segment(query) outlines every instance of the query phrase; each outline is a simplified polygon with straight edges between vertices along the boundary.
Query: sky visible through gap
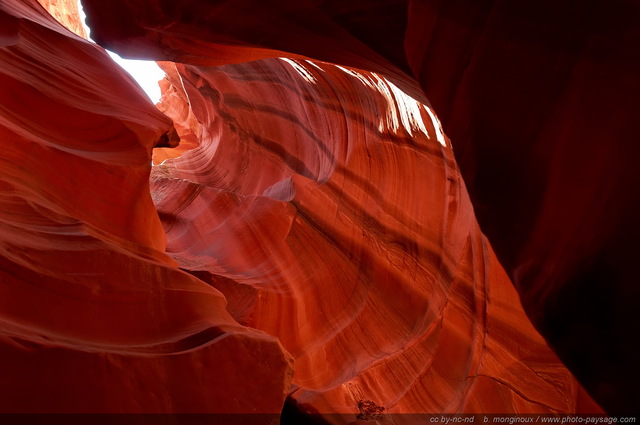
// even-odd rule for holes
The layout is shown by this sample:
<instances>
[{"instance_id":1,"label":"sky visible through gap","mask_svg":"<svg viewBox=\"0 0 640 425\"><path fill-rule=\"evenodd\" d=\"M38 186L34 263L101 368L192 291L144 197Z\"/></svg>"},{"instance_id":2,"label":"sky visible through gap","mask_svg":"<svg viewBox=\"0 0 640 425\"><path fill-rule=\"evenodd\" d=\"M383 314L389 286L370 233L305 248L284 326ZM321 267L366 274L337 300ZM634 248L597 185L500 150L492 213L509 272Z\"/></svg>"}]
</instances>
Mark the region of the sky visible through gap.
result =
<instances>
[{"instance_id":1,"label":"sky visible through gap","mask_svg":"<svg viewBox=\"0 0 640 425\"><path fill-rule=\"evenodd\" d=\"M149 97L153 103L157 103L161 97L160 89L157 82L162 79L165 74L154 61L138 60L125 59L114 53L107 50L109 54L114 60L118 64L134 78ZM88 36L90 35L90 30L86 25L85 21L86 17L80 0L78 0L78 8L81 21Z\"/></svg>"}]
</instances>

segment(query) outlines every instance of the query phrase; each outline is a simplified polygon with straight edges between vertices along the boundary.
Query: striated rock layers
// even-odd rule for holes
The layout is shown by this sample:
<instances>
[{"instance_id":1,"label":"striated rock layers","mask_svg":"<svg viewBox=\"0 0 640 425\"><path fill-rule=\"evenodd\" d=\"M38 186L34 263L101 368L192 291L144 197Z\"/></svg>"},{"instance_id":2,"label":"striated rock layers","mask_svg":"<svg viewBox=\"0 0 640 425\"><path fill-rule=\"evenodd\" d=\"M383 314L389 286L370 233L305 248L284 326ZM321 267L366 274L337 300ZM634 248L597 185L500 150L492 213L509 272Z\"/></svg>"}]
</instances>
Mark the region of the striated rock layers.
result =
<instances>
[{"instance_id":1,"label":"striated rock layers","mask_svg":"<svg viewBox=\"0 0 640 425\"><path fill-rule=\"evenodd\" d=\"M565 37L575 49L564 57L551 38L533 36L533 54L513 57L515 68L556 58L562 78L528 91L531 106L506 101L521 79L492 79L488 70L523 41L505 36L518 15L504 1L485 9L461 1L445 6L431 2L315 2L84 0L94 39L122 54L164 61L163 99L156 110L100 48L63 29L35 0L0 1L0 131L2 140L0 234L0 358L2 362L1 412L281 412L286 396L299 412L352 415L328 420L350 420L364 408L391 413L454 412L596 412L601 411L534 328L519 300L604 406L620 411L628 407L625 378L613 374L611 357L592 352L583 356L586 366L574 365L576 340L594 323L592 344L606 334L623 349L619 335L631 325L607 303L622 293L634 295L622 250L598 275L588 270L611 244L624 249L619 228L636 205L633 197L612 198L633 186L627 149L608 150L598 134L583 129L583 109L608 96L594 75L591 26ZM617 90L637 88L629 73L635 63L603 60L598 75L620 71ZM612 143L622 144L630 131L627 121L636 106L628 102L629 111L620 113ZM588 290L578 306L566 305L579 321L559 312L558 301L581 292L581 282ZM425 92L447 119L445 128L460 149L461 169ZM473 205L506 267L506 274L476 221ZM602 310L589 291L609 277L613 285L601 292ZM596 317L610 313L609 320L579 322L586 307ZM612 201L613 224L605 220L604 201ZM628 44L621 43L612 58L621 59ZM581 93L583 84L596 89L593 98ZM614 170L593 159L618 161ZM539 31L555 34L554 20ZM522 78L539 75L540 64ZM572 339L557 339L573 329Z\"/></svg>"},{"instance_id":2,"label":"striated rock layers","mask_svg":"<svg viewBox=\"0 0 640 425\"><path fill-rule=\"evenodd\" d=\"M224 297L216 289L178 269L165 252L165 235L149 194L150 157L153 146L173 131L171 121L150 104L135 83L99 48L76 36L55 22L36 2L0 2L2 29L0 40L0 137L2 141L0 189L0 354L2 374L0 381L0 412L179 412L184 411L271 412L280 410L291 379L291 360L275 337L239 325L226 311Z\"/></svg>"},{"instance_id":3,"label":"striated rock layers","mask_svg":"<svg viewBox=\"0 0 640 425\"><path fill-rule=\"evenodd\" d=\"M597 409L527 320L516 293L474 220L473 211L448 141L430 108L412 99L377 74L309 60L269 59L214 68L164 64L168 76L161 108L174 118L185 139L199 140L198 146L165 161L165 151L155 155L164 161L152 169L151 191L168 236L167 251L182 267L226 294L228 310L240 323L278 337L295 361L291 398L303 412L358 412L358 405L369 400L389 413L428 412L571 412Z\"/></svg>"},{"instance_id":4,"label":"striated rock layers","mask_svg":"<svg viewBox=\"0 0 640 425\"><path fill-rule=\"evenodd\" d=\"M118 7L88 0L95 36L105 44L126 53L205 67L276 56L313 59L378 73L421 102L427 94L451 139L479 221L517 289L528 315L587 388L610 412L636 411L640 352L630 335L637 333L640 296L636 268L640 230L639 174L635 163L640 154L636 119L640 114L640 60L637 53L640 42L640 7L636 1L561 3L552 0L452 1L423 0L395 1L256 1L182 2L139 0L117 1Z\"/></svg>"}]
</instances>

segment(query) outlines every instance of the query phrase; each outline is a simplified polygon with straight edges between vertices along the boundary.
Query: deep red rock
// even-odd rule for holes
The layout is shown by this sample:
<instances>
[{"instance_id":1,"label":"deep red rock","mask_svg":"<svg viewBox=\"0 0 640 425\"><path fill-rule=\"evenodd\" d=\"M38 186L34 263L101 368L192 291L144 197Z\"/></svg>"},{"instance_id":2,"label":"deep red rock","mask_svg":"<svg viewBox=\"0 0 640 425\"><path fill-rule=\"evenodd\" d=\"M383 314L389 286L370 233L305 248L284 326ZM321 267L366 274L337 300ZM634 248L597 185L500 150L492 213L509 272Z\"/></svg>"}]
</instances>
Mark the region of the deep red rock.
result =
<instances>
[{"instance_id":1,"label":"deep red rock","mask_svg":"<svg viewBox=\"0 0 640 425\"><path fill-rule=\"evenodd\" d=\"M150 104L138 86L112 62L104 50L76 36L58 24L37 2L0 2L0 18L4 30L0 52L0 138L3 142L0 164L0 356L3 374L0 383L0 412L115 412L279 412L290 383L289 356L274 337L239 325L226 311L224 297L216 290L179 269L165 253L165 235L152 202L148 186L152 148L163 135L174 131L170 120Z\"/></svg>"},{"instance_id":2,"label":"deep red rock","mask_svg":"<svg viewBox=\"0 0 640 425\"><path fill-rule=\"evenodd\" d=\"M286 394L301 412L361 414L428 412L596 412L600 410L533 327L518 299L599 400L616 412L631 406L633 369L625 356L631 320L614 305L623 294L626 307L637 305L631 263L637 197L629 196L639 179L631 172L635 150L627 145L637 95L636 62L626 58L638 36L629 19L612 30L612 18L635 10L615 2L598 33L594 5L574 19L586 23L575 32L563 30L570 6L555 19L541 3L523 15L513 1L479 5L463 2L304 2L84 1L95 40L125 55L180 62L162 64L167 73L160 113L100 49L65 31L33 1L0 1L0 133L7 142L1 154L3 208L0 217L0 287L2 291L0 360L11 367L0 385L1 411L174 412L279 412ZM426 100L425 91L444 118L462 169ZM476 222L474 207L516 286L517 292ZM170 116L182 141L176 149L155 149L149 192L151 148L176 145ZM586 292L562 314L558 303L582 292ZM599 143L613 128L616 150ZM624 349L616 366L607 349ZM608 278L614 285L592 294ZM600 347L592 342L611 333ZM606 85L618 76L614 90Z\"/></svg>"},{"instance_id":3,"label":"deep red rock","mask_svg":"<svg viewBox=\"0 0 640 425\"><path fill-rule=\"evenodd\" d=\"M213 5L199 2L139 1L117 2L118 7L87 0L98 40L125 53L207 66L278 56L305 57L377 72L421 101L428 96L451 138L483 231L489 236L535 323L594 395L613 413L634 410L639 374L635 359L640 353L628 336L635 333L639 297L635 265L639 228L636 218L640 212L637 192L640 176L635 170L638 107L640 62L636 53L640 42L638 5L634 1L590 2L579 5L549 1L396 1L316 2L217 2ZM123 10L136 19L120 19Z\"/></svg>"},{"instance_id":4,"label":"deep red rock","mask_svg":"<svg viewBox=\"0 0 640 425\"><path fill-rule=\"evenodd\" d=\"M481 225L517 288L528 314L563 359L598 400L611 412L632 413L637 410L640 350L629 335L637 333L636 312L640 309L637 270L640 204L637 189L640 183L636 160L640 155L637 118L640 114L640 58L637 53L640 43L640 6L636 1L587 2L577 5L552 1L523 1L479 2L478 1L424 2L408 22L406 51L415 75L434 106L454 144L456 155Z\"/></svg>"},{"instance_id":5,"label":"deep red rock","mask_svg":"<svg viewBox=\"0 0 640 425\"><path fill-rule=\"evenodd\" d=\"M168 73L161 109L172 115L180 132L199 141L197 146L152 168L152 193L167 232L169 254L194 275L221 290L229 302L228 311L241 323L276 336L295 359L292 397L302 411L357 414L364 399L371 401L388 413L455 412L554 412L599 411L596 406L561 364L526 318L516 293L479 230L449 143L432 112L378 75L318 62L284 59L268 59L255 62L211 68L182 65L164 66ZM162 160L168 150L156 150Z\"/></svg>"}]
</instances>

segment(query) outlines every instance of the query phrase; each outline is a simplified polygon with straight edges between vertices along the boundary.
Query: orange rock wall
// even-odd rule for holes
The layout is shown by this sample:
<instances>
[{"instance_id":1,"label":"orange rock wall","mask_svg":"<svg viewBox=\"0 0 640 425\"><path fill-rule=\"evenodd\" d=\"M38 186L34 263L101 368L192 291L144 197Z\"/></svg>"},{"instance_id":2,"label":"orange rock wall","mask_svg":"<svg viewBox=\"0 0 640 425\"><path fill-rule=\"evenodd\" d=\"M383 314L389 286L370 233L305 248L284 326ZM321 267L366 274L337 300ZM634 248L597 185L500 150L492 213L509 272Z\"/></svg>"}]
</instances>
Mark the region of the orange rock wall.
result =
<instances>
[{"instance_id":1,"label":"orange rock wall","mask_svg":"<svg viewBox=\"0 0 640 425\"><path fill-rule=\"evenodd\" d=\"M628 336L634 333L639 298L635 266L639 229L636 218L640 212L636 187L640 182L635 169L638 105L640 64L635 53L640 42L638 5L634 1L592 2L577 5L552 1L413 1L295 2L218 2L214 4L137 0L112 9L96 1L86 1L96 19L94 28L101 41L125 52L205 66L278 56L310 58L378 73L420 101L428 97L451 139L483 231L488 235L521 296L526 310L554 347L585 384L610 411L625 412L634 407L640 370L634 365L640 353ZM123 21L115 11L135 11L136 21Z\"/></svg>"},{"instance_id":2,"label":"orange rock wall","mask_svg":"<svg viewBox=\"0 0 640 425\"><path fill-rule=\"evenodd\" d=\"M292 398L302 411L328 413L358 413L358 404L367 399L391 413L456 412L569 412L598 410L536 332L519 304L518 296L479 229L450 145L432 111L376 74L313 61L282 59L268 59L250 63L210 68L182 65L166 66L168 79L161 107L175 119L177 127L201 141L198 146L153 167L151 191L168 236L167 252L186 270L225 293L229 311L240 323L276 336L295 359Z\"/></svg>"},{"instance_id":3,"label":"orange rock wall","mask_svg":"<svg viewBox=\"0 0 640 425\"><path fill-rule=\"evenodd\" d=\"M78 0L37 0L56 20L76 34L87 39L87 35L82 24L78 11Z\"/></svg>"},{"instance_id":4,"label":"orange rock wall","mask_svg":"<svg viewBox=\"0 0 640 425\"><path fill-rule=\"evenodd\" d=\"M279 412L289 386L291 372L290 359L274 337L239 325L226 311L224 297L218 291L177 268L175 262L165 254L166 238L149 192L150 152L161 136L172 129L171 121L151 104L133 81L112 62L104 50L66 31L35 2L1 2L0 19L4 24L0 54L0 136L3 144L0 166L0 351L1 364L0 413ZM247 383L239 388L232 383L245 375Z\"/></svg>"},{"instance_id":5,"label":"orange rock wall","mask_svg":"<svg viewBox=\"0 0 640 425\"><path fill-rule=\"evenodd\" d=\"M397 1L313 2L84 1L94 39L124 55L164 61L163 101L156 110L102 50L68 33L33 0L0 2L0 137L6 142L1 158L0 283L3 293L0 315L0 356L6 368L0 387L1 412L280 412L286 395L299 412L357 414L366 399L392 413L441 412L595 412L600 410L531 324L529 316L593 394L609 411L622 412L633 406L633 349L628 343L637 299L632 263L636 208L632 119L637 109L637 63L628 56L638 35L632 24L635 8L620 0L604 11L589 3L581 12L554 3ZM153 149L174 141L174 126L182 143L172 149Z\"/></svg>"},{"instance_id":6,"label":"orange rock wall","mask_svg":"<svg viewBox=\"0 0 640 425\"><path fill-rule=\"evenodd\" d=\"M640 45L640 6L634 1L567 3L539 1L463 2L418 2L409 22L405 47L414 75L426 92L453 142L457 158L481 226L518 289L526 311L557 352L591 392L610 412L631 413L637 411L640 350L630 336L637 333L636 311L640 309L637 270L640 204L638 194L640 178L635 161L640 155L637 128L640 64L636 51Z\"/></svg>"}]
</instances>

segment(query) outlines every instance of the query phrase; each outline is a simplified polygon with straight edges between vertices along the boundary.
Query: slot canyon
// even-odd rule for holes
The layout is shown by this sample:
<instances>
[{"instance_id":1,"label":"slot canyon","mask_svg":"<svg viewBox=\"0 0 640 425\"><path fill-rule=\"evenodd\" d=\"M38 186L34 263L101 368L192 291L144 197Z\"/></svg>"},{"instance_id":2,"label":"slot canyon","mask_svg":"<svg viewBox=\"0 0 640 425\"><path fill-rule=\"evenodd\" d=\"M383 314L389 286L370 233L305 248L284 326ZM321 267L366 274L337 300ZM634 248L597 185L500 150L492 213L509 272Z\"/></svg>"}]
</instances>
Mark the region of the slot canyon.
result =
<instances>
[{"instance_id":1,"label":"slot canyon","mask_svg":"<svg viewBox=\"0 0 640 425\"><path fill-rule=\"evenodd\" d=\"M631 414L638 409L639 310L640 159L640 3L630 0L563 2L547 0L181 0L82 0L92 41L84 31L75 0L0 0L0 413L253 414L255 423L374 423L416 424L414 413ZM156 61L166 74L160 82L162 97L155 106L131 77L114 63L104 48L126 57Z\"/></svg>"}]
</instances>

